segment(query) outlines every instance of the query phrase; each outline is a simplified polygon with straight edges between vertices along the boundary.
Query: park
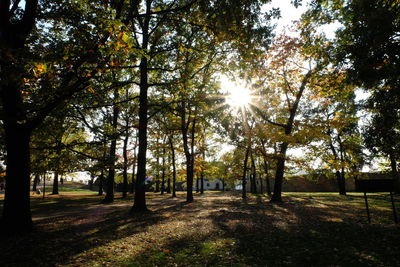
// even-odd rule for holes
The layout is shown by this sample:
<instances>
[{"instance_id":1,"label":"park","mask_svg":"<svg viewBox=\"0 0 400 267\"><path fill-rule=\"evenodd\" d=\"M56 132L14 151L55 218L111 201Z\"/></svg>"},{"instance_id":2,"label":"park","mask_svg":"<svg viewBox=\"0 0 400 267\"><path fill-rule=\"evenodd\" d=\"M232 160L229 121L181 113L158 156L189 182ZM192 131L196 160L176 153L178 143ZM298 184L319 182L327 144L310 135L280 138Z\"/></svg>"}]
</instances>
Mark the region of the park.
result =
<instances>
[{"instance_id":1,"label":"park","mask_svg":"<svg viewBox=\"0 0 400 267\"><path fill-rule=\"evenodd\" d=\"M0 2L0 241L0 266L399 266L400 146L400 3L392 0L74 0L5 0Z\"/></svg>"},{"instance_id":2,"label":"park","mask_svg":"<svg viewBox=\"0 0 400 267\"><path fill-rule=\"evenodd\" d=\"M396 266L400 264L397 254L399 247L399 228L393 221L388 194L371 194L370 199L372 223L368 223L362 193L352 193L345 197L332 193L285 193L283 204L271 204L268 197L260 194L250 196L244 202L239 194L231 192L207 191L202 195L195 193L196 202L186 204L184 193L179 191L176 198L158 193L149 193L147 197L150 212L134 216L128 213L133 198L122 199L118 196L112 204L100 204L101 198L95 193L66 184L61 190L59 195L33 196L32 201L33 219L37 229L28 235L3 239L1 247L2 253L1 266L25 266L29 264L37 266L266 266Z\"/></svg>"}]
</instances>

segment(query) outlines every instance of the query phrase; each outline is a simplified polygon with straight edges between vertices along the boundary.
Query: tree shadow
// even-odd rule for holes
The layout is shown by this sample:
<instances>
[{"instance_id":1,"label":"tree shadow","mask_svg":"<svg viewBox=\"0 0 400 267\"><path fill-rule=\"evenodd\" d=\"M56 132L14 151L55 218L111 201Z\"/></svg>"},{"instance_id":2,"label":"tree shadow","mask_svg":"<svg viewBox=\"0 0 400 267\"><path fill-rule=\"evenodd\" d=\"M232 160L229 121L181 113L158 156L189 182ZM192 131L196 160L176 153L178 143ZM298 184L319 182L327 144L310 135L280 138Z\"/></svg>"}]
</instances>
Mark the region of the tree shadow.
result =
<instances>
[{"instance_id":1,"label":"tree shadow","mask_svg":"<svg viewBox=\"0 0 400 267\"><path fill-rule=\"evenodd\" d=\"M268 266L374 266L399 266L400 262L396 254L399 247L397 240L400 236L398 226L390 225L371 225L349 221L341 222L330 221L326 219L331 217L330 208L304 207L292 201L279 204L266 204L257 196L255 201L248 206L239 208L236 202L231 203L232 208L223 213L215 212L209 216L216 226L224 232L224 237L234 239L236 245L233 253L242 257L251 265Z\"/></svg>"},{"instance_id":2,"label":"tree shadow","mask_svg":"<svg viewBox=\"0 0 400 267\"><path fill-rule=\"evenodd\" d=\"M119 201L113 204L102 205L95 201L90 200L78 210L73 210L86 202L81 200L74 201L69 199L58 206L52 208L51 212L44 212L41 217L35 220L35 231L27 235L8 237L1 237L0 249L2 253L0 261L0 266L24 266L28 265L39 266L55 266L66 263L76 255L91 249L102 246L114 241L146 231L151 227L179 213L185 205L178 199L156 199L149 205L153 211L139 214L130 214L129 209L131 205L130 201ZM190 211L195 213L196 209Z\"/></svg>"}]
</instances>

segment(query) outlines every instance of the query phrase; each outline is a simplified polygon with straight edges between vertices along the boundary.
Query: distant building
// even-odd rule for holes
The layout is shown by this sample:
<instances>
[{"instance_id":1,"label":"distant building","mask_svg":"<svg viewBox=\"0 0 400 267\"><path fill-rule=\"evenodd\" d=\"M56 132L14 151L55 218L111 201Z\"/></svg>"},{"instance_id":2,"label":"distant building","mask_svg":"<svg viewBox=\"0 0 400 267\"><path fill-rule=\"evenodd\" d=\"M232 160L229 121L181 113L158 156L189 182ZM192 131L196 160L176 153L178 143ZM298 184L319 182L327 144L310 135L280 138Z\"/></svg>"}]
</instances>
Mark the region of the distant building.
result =
<instances>
[{"instance_id":1,"label":"distant building","mask_svg":"<svg viewBox=\"0 0 400 267\"><path fill-rule=\"evenodd\" d=\"M208 180L210 179L204 179L203 185L203 189L206 190L213 190L217 191L222 190L224 189L224 185L222 180L218 179ZM201 181L202 180L198 179L198 186L197 184L197 180L194 180L193 189L193 190L197 190L197 185L200 191L201 185ZM226 186L226 182L225 185L225 190L227 189Z\"/></svg>"},{"instance_id":2,"label":"distant building","mask_svg":"<svg viewBox=\"0 0 400 267\"><path fill-rule=\"evenodd\" d=\"M212 180L208 179L204 179L203 188L206 191L222 191L223 189L227 190L226 182L225 184L225 188L224 189L223 182L223 181L219 179L214 179ZM186 181L182 181L184 182L177 182L176 185L176 190L179 191L185 191L186 189ZM194 179L193 184L193 191L196 191L197 189L197 179ZM200 191L201 185L201 181L199 178L198 183L198 187Z\"/></svg>"}]
</instances>

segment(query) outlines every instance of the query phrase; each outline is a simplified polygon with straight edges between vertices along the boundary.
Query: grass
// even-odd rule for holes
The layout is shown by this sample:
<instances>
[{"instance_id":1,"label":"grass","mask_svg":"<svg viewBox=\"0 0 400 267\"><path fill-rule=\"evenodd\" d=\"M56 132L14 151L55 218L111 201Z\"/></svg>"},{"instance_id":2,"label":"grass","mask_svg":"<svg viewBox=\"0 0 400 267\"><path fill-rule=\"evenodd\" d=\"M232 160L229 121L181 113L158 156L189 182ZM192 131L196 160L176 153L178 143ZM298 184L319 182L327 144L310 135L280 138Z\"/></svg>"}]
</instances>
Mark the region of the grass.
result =
<instances>
[{"instance_id":1,"label":"grass","mask_svg":"<svg viewBox=\"0 0 400 267\"><path fill-rule=\"evenodd\" d=\"M36 231L26 236L3 239L0 245L1 256L0 266L215 266L400 266L400 258L398 257L400 232L399 226L393 223L390 199L387 194L369 194L372 223L367 224L363 194L351 194L345 197L332 193L285 193L283 204L270 204L266 195L251 195L244 202L239 195L228 193L208 193L202 196L195 194L195 202L188 204L184 202L184 195L180 194L175 198L152 193L148 193L148 206L152 212L130 215L129 210L132 204L132 199L117 199L114 203L105 205L100 203L101 198L93 194L66 193L61 196L49 196L45 199L36 198L32 199L32 207ZM397 209L400 207L399 196L396 196Z\"/></svg>"}]
</instances>

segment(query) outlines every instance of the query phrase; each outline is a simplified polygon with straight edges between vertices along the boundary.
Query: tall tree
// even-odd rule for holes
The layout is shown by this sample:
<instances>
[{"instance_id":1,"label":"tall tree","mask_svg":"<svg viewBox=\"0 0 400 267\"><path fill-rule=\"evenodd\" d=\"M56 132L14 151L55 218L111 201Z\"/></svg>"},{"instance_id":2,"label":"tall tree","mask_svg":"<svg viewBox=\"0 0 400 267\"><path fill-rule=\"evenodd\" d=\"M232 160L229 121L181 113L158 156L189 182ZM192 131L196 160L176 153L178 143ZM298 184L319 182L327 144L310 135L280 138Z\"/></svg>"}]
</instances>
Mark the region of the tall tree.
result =
<instances>
[{"instance_id":1,"label":"tall tree","mask_svg":"<svg viewBox=\"0 0 400 267\"><path fill-rule=\"evenodd\" d=\"M331 23L337 19L343 26L336 31L336 52L335 63L342 66L348 71L350 80L356 85L368 90L371 94L368 107L373 114L373 118L365 134L366 142L374 152L379 152L389 157L394 178L397 179L397 167L398 157L394 151L398 144L399 139L390 137L386 133L395 133L398 122L398 118L393 117L400 109L399 95L400 67L399 61L400 45L398 41L400 26L400 7L396 1L378 0L362 0L336 1L327 0L323 1L314 1L311 10L305 14L310 22L318 25Z\"/></svg>"},{"instance_id":2,"label":"tall tree","mask_svg":"<svg viewBox=\"0 0 400 267\"><path fill-rule=\"evenodd\" d=\"M278 153L275 177L274 192L270 201L282 201L281 195L287 152L289 145L295 143L294 134L299 128L299 122L295 120L299 113L300 102L306 91L312 84L312 78L323 65L323 61L308 54L304 40L286 36L282 36L276 39L276 42L267 56L267 73L264 73L262 82L267 90L264 93L265 97L258 102L262 103L255 103L254 108L258 115L268 124L276 128L276 133L280 136ZM277 99L283 99L282 102Z\"/></svg>"},{"instance_id":3,"label":"tall tree","mask_svg":"<svg viewBox=\"0 0 400 267\"><path fill-rule=\"evenodd\" d=\"M98 13L94 16L90 6L85 3L75 3L41 1L40 6L47 6L38 13L39 5L37 0L26 0L21 6L19 1L2 1L0 5L0 45L1 49L0 62L0 97L7 155L7 163L6 190L2 221L4 228L9 232L29 231L32 227L29 198L30 164L30 157L29 146L31 134L55 108L70 98L77 92L84 90L88 86L89 82L102 66L104 62L99 50L99 43L104 43L110 35L103 31L104 27L92 27L104 14ZM67 33L59 30L61 25L69 29ZM79 17L81 22L78 26L75 19ZM65 60L65 56L59 56L64 54L70 60ZM37 18L43 23L37 24ZM48 38L59 36L64 38ZM85 54L78 52L84 50Z\"/></svg>"}]
</instances>

